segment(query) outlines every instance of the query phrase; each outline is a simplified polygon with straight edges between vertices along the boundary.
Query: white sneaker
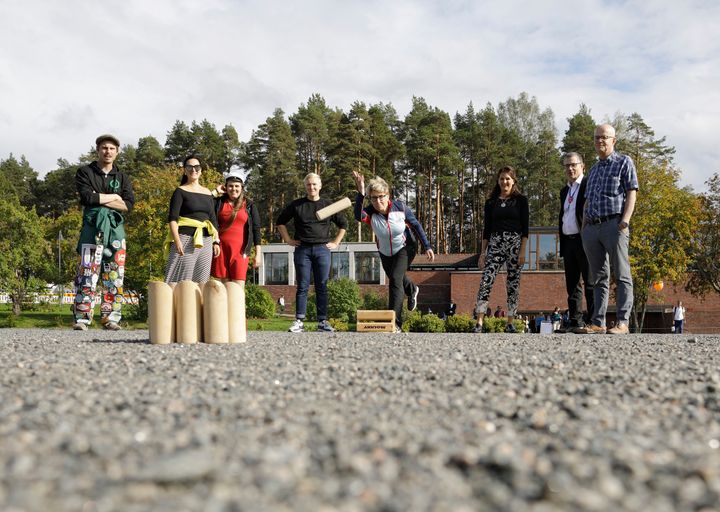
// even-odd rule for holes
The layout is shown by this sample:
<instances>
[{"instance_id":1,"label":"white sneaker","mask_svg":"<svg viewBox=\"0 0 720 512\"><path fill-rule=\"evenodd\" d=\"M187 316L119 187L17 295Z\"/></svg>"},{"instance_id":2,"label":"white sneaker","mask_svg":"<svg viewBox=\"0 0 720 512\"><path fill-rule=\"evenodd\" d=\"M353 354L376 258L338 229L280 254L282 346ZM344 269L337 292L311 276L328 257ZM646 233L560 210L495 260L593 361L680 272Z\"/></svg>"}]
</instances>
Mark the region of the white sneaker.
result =
<instances>
[{"instance_id":1,"label":"white sneaker","mask_svg":"<svg viewBox=\"0 0 720 512\"><path fill-rule=\"evenodd\" d=\"M419 286L415 285L413 292L409 297L408 295L407 307L409 311L414 311L417 307L417 299L419 292Z\"/></svg>"},{"instance_id":2,"label":"white sneaker","mask_svg":"<svg viewBox=\"0 0 720 512\"><path fill-rule=\"evenodd\" d=\"M334 332L335 330L331 325L329 321L325 320L322 320L322 321L318 323L317 328L318 331L329 332Z\"/></svg>"},{"instance_id":3,"label":"white sneaker","mask_svg":"<svg viewBox=\"0 0 720 512\"><path fill-rule=\"evenodd\" d=\"M300 319L296 319L293 323L288 330L288 332L292 332L297 333L304 332L304 324L302 320Z\"/></svg>"},{"instance_id":4,"label":"white sneaker","mask_svg":"<svg viewBox=\"0 0 720 512\"><path fill-rule=\"evenodd\" d=\"M122 330L122 328L119 324L115 322L110 321L105 324L104 324L103 328L106 330L117 331Z\"/></svg>"},{"instance_id":5,"label":"white sneaker","mask_svg":"<svg viewBox=\"0 0 720 512\"><path fill-rule=\"evenodd\" d=\"M87 324L78 322L73 325L73 330L86 331L88 330L88 328Z\"/></svg>"}]
</instances>

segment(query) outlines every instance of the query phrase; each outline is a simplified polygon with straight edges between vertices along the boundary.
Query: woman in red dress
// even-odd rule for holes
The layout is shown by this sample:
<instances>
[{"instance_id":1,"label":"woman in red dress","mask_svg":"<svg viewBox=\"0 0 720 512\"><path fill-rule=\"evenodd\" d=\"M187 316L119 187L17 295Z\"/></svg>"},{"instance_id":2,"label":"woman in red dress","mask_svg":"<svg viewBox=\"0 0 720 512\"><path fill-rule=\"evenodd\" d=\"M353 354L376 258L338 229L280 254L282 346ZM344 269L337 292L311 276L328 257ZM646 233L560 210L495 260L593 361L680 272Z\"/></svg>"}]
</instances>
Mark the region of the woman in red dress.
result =
<instances>
[{"instance_id":1,"label":"woman in red dress","mask_svg":"<svg viewBox=\"0 0 720 512\"><path fill-rule=\"evenodd\" d=\"M219 185L214 193L217 197L215 203L220 235L220 255L213 260L211 272L212 277L224 281L230 280L240 283L244 288L251 250L255 247L254 267L259 268L261 264L261 251L260 218L258 210L250 200L245 196L243 181L239 174L231 173L226 176L225 186Z\"/></svg>"}]
</instances>

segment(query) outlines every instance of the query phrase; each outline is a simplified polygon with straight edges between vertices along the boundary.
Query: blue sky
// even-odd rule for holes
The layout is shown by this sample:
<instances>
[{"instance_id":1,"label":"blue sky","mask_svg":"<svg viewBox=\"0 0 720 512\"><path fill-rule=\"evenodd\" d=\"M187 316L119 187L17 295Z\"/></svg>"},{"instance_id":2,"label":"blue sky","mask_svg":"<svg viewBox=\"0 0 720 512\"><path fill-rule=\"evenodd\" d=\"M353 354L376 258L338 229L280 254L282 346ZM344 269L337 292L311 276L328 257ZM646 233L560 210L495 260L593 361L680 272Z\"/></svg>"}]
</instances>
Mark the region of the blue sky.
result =
<instances>
[{"instance_id":1,"label":"blue sky","mask_svg":"<svg viewBox=\"0 0 720 512\"><path fill-rule=\"evenodd\" d=\"M657 134L677 149L676 162L683 173L682 183L703 191L703 181L720 169L716 140L720 126L720 1L664 1L552 0L539 2L515 1L380 1L130 0L119 2L4 0L0 9L4 23L0 44L0 158L24 153L41 175L54 168L57 157L72 160L90 148L97 133L110 132L135 145L140 137L153 134L163 144L166 132L178 118L187 122L207 118L219 127L233 123L243 140L278 107L290 114L314 92L322 94L330 106L347 110L353 101L392 103L402 117L407 113L413 94L454 115L472 101L476 107L499 103L524 91L536 97L542 109L552 108L559 137L582 102L586 104L597 121L637 111Z\"/></svg>"}]
</instances>

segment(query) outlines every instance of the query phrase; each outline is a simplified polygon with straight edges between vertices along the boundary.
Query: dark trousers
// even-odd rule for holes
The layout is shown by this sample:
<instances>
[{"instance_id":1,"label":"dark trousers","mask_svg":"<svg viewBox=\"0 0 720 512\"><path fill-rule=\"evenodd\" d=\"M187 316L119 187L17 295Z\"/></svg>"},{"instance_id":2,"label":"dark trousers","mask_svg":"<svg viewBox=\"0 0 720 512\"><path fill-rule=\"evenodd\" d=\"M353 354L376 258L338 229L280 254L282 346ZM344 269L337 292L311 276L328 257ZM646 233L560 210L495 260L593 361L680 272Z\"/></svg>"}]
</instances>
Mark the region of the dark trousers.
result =
<instances>
[{"instance_id":1,"label":"dark trousers","mask_svg":"<svg viewBox=\"0 0 720 512\"><path fill-rule=\"evenodd\" d=\"M296 296L296 318L304 319L306 315L307 302L311 273L314 279L316 297L317 317L318 322L327 319L327 312L328 300L327 285L331 264L331 257L330 250L323 244L313 244L311 245L302 245L295 247L294 256L294 263L296 274L297 287Z\"/></svg>"},{"instance_id":2,"label":"dark trousers","mask_svg":"<svg viewBox=\"0 0 720 512\"><path fill-rule=\"evenodd\" d=\"M565 238L564 243L564 252L563 256L564 264L569 318L571 327L580 326L590 323L594 306L594 297L593 288L589 278L589 269L588 262L580 235L575 234L576 238ZM584 285L584 293L587 306L587 314L583 316L582 300L583 296L583 288L580 277Z\"/></svg>"},{"instance_id":3,"label":"dark trousers","mask_svg":"<svg viewBox=\"0 0 720 512\"><path fill-rule=\"evenodd\" d=\"M389 279L389 308L395 311L396 315L396 323L400 328L402 325L402 309L404 297L409 296L414 292L415 284L406 276L407 270L415 255L413 251L408 251L407 247L404 247L394 255L390 256L386 256L379 252L379 254L383 268Z\"/></svg>"}]
</instances>

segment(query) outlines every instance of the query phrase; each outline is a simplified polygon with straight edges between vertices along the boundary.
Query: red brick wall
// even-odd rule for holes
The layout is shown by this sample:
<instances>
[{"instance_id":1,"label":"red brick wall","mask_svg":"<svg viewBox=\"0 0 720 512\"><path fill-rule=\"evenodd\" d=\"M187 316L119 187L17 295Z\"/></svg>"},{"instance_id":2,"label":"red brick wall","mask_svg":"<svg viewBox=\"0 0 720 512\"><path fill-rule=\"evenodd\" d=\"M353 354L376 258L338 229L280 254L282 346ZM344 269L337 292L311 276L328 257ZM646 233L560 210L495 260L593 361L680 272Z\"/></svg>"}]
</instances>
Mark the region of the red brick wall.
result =
<instances>
[{"instance_id":1,"label":"red brick wall","mask_svg":"<svg viewBox=\"0 0 720 512\"><path fill-rule=\"evenodd\" d=\"M407 275L422 288L418 300L418 308L425 312L429 307L436 313L443 311L447 308L451 295L457 304L457 312L472 315L480 280L480 271L411 271ZM653 292L648 305L657 307L663 305L670 307L681 300L686 308L686 331L696 333L720 333L720 295L712 294L704 299L695 298L683 290L682 286L676 287L671 283L667 283L660 293ZM556 305L563 311L567 306L564 279L564 272L523 272L521 279L519 312L551 312ZM500 273L497 278L491 294L489 304L493 309L498 305L507 310L507 303L505 285L506 273ZM294 313L295 286L279 285L265 285L276 302L281 294L285 294L286 304L286 313ZM666 313L662 317L656 313L646 320L646 327L669 331L671 313ZM375 285L360 285L361 291L375 290L382 296L387 296L387 286ZM611 303L608 314L608 321L613 319L615 306Z\"/></svg>"}]
</instances>

